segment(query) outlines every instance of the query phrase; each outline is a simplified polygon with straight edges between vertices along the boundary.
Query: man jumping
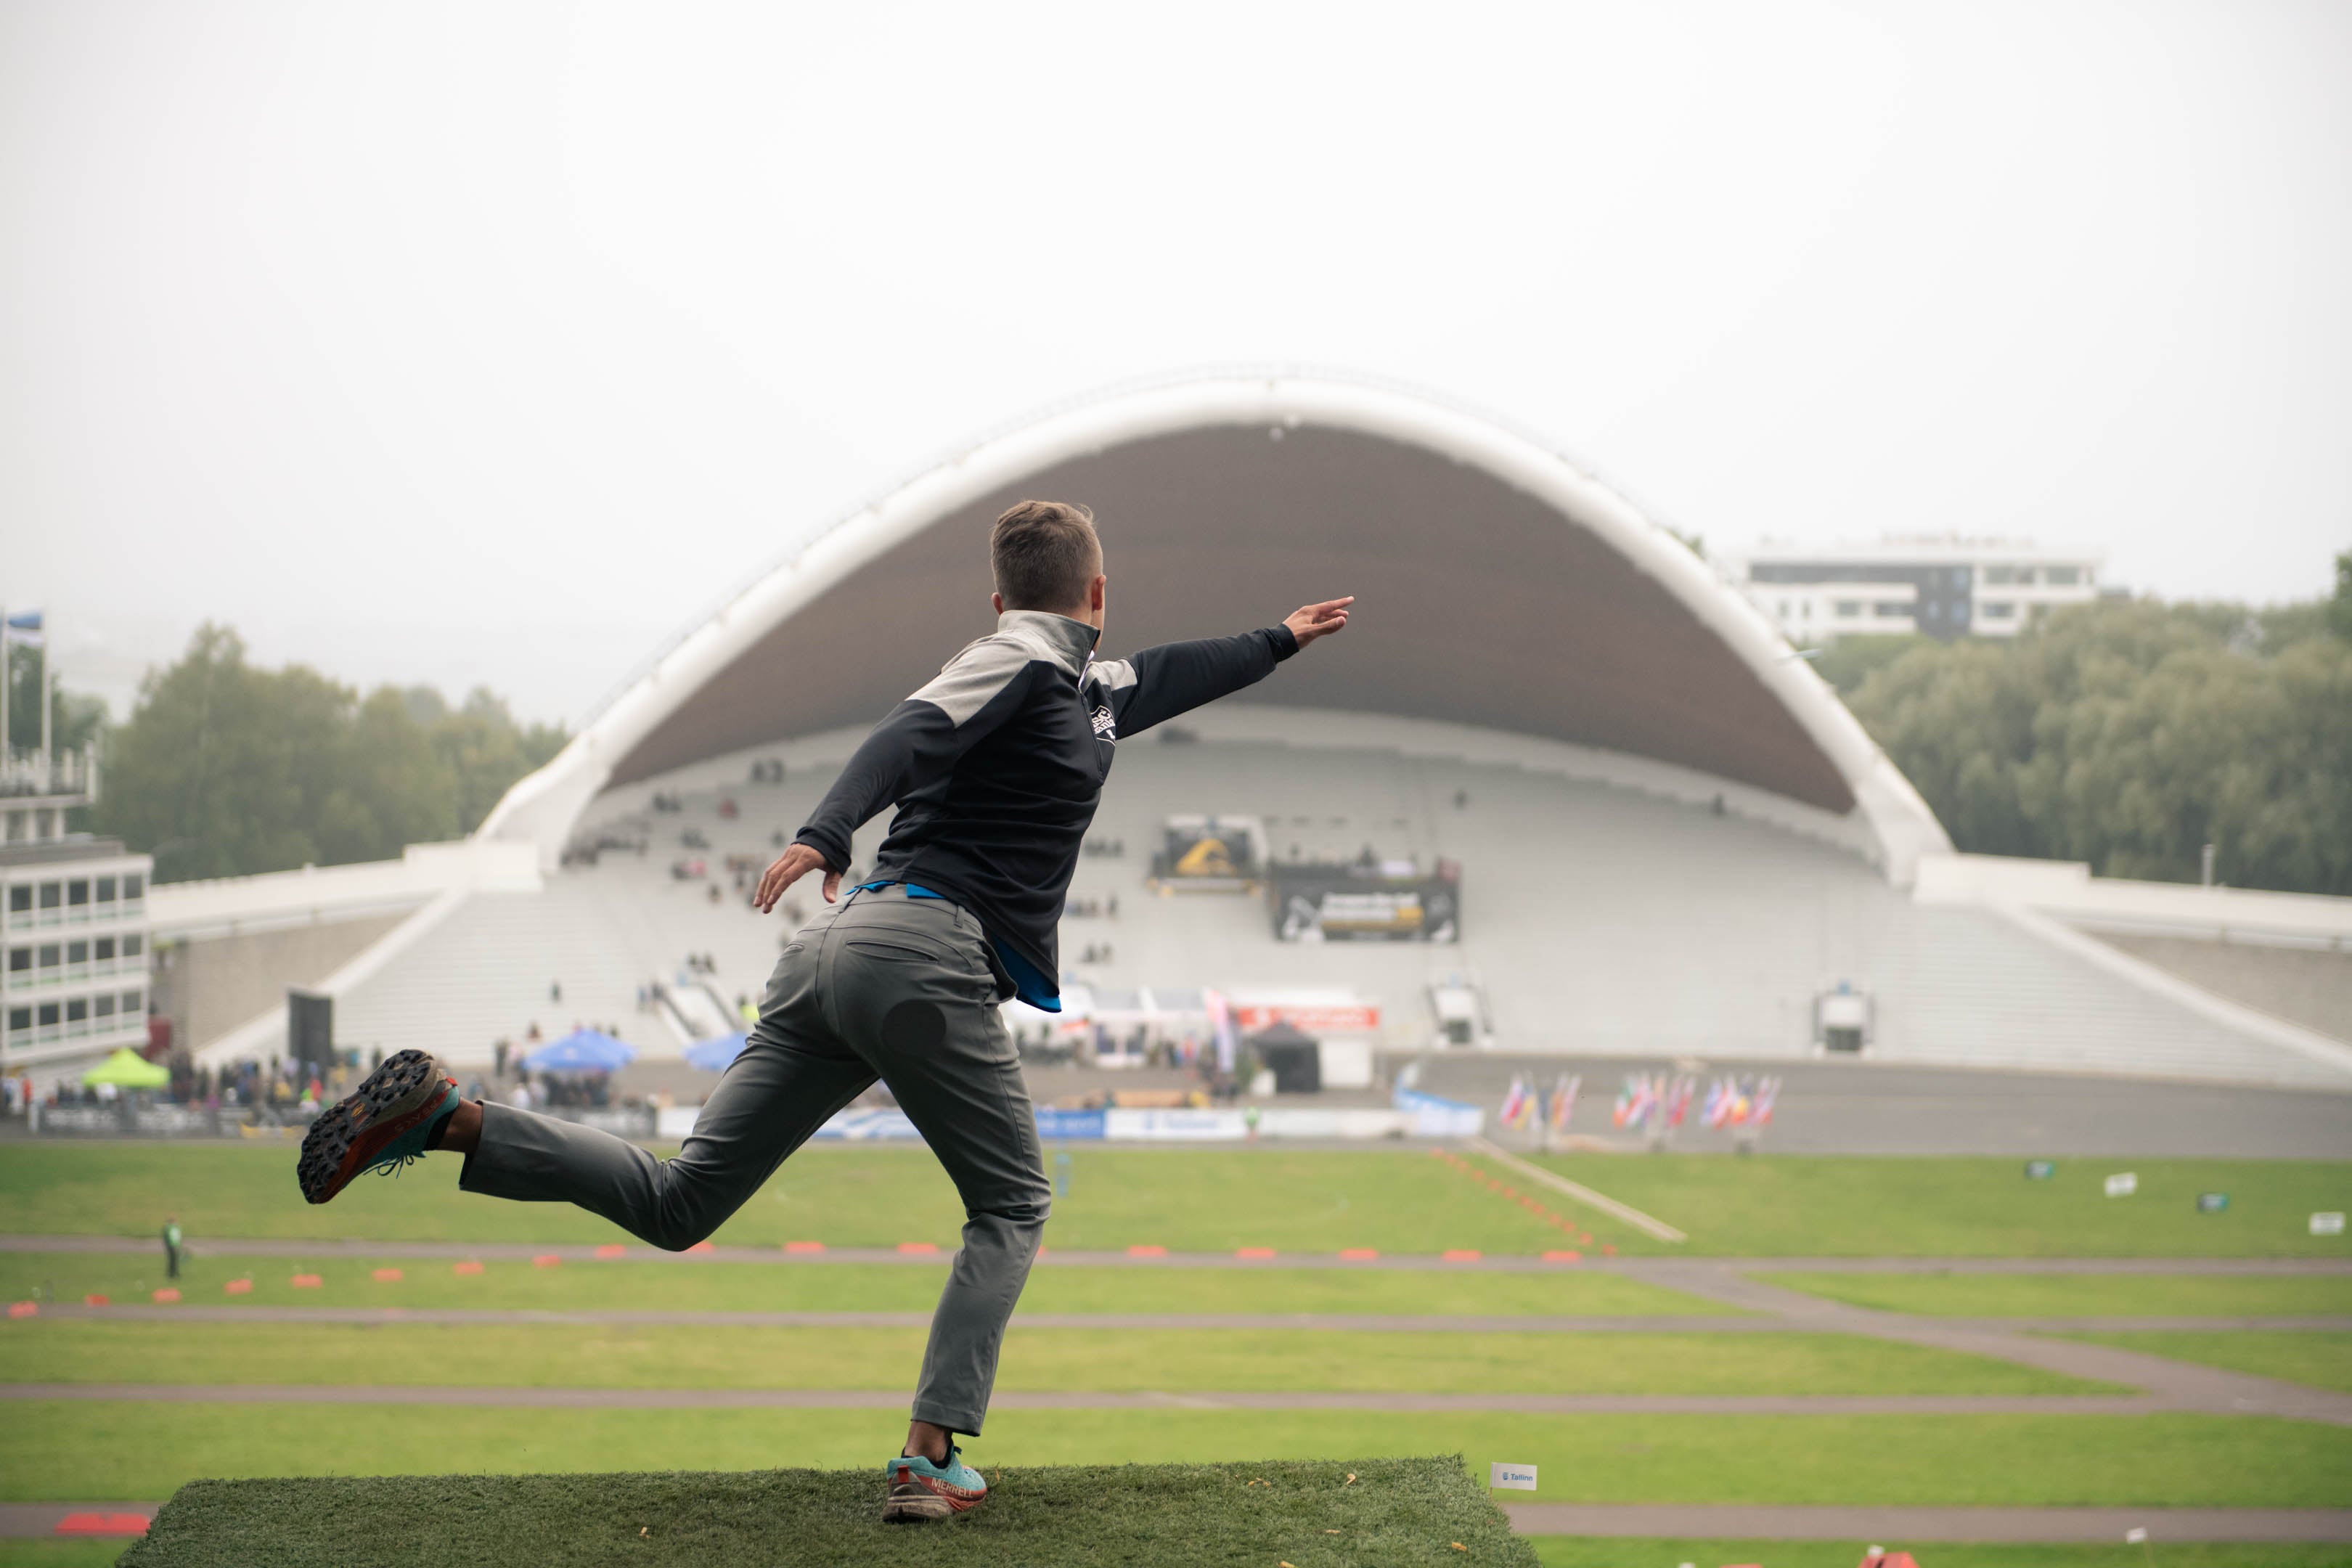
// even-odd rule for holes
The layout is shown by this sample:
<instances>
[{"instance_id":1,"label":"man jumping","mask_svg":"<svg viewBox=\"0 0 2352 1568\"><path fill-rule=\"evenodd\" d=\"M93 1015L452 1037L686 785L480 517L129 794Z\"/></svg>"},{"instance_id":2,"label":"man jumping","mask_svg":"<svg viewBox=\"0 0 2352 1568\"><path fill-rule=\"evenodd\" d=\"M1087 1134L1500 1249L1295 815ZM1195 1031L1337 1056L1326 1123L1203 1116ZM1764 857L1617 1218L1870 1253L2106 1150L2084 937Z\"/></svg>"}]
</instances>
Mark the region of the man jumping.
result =
<instances>
[{"instance_id":1,"label":"man jumping","mask_svg":"<svg viewBox=\"0 0 2352 1568\"><path fill-rule=\"evenodd\" d=\"M1026 500L1003 513L990 535L997 630L964 647L926 685L893 710L856 750L795 840L761 877L753 902L766 913L797 879L820 870L826 908L783 947L745 1047L725 1072L677 1156L666 1162L604 1132L456 1095L454 1079L427 1052L397 1052L311 1128L297 1172L308 1201L326 1203L366 1168L394 1169L433 1149L464 1153L460 1188L510 1199L576 1203L664 1249L683 1250L714 1232L826 1120L880 1079L947 1170L967 1210L961 1242L934 1317L904 1447L887 1466L886 1521L941 1519L983 1501L987 1487L952 1439L981 1433L1003 1335L1037 1248L1051 1198L1018 1058L997 1006L1011 996L1058 1012L1057 920L1118 740L1260 680L1303 646L1346 627L1352 598L1307 605L1272 628L1145 649L1126 661L1095 659L1107 605L1102 550L1087 508ZM837 899L856 829L890 805L899 807L869 879Z\"/></svg>"}]
</instances>

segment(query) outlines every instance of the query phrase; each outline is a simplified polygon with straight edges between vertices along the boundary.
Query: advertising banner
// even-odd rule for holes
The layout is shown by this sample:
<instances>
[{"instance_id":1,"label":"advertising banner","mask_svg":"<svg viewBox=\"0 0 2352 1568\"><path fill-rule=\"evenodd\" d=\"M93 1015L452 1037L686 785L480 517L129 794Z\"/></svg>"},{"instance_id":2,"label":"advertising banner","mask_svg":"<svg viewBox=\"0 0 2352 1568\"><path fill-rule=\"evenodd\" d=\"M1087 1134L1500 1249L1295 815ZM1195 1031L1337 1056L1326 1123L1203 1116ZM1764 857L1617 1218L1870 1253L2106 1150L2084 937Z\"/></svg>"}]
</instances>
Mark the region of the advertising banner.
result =
<instances>
[{"instance_id":1,"label":"advertising banner","mask_svg":"<svg viewBox=\"0 0 2352 1568\"><path fill-rule=\"evenodd\" d=\"M1180 889L1241 890L1254 887L1260 873L1262 827L1255 817L1183 816L1170 817L1164 825L1161 846L1153 858L1151 878L1154 883Z\"/></svg>"},{"instance_id":2,"label":"advertising banner","mask_svg":"<svg viewBox=\"0 0 2352 1568\"><path fill-rule=\"evenodd\" d=\"M1345 941L1455 942L1459 940L1460 889L1458 878L1385 875L1338 866L1278 866L1272 868L1268 883L1274 934L1283 941L1311 942Z\"/></svg>"},{"instance_id":3,"label":"advertising banner","mask_svg":"<svg viewBox=\"0 0 2352 1568\"><path fill-rule=\"evenodd\" d=\"M1114 1109L1105 1112L1105 1136L1111 1140L1160 1142L1175 1141L1205 1142L1241 1140L1248 1131L1243 1112L1236 1110L1141 1110Z\"/></svg>"},{"instance_id":4,"label":"advertising banner","mask_svg":"<svg viewBox=\"0 0 2352 1568\"><path fill-rule=\"evenodd\" d=\"M853 1141L919 1139L919 1134L909 1119L901 1111L892 1108L838 1111L819 1128L814 1136L819 1139Z\"/></svg>"},{"instance_id":5,"label":"advertising banner","mask_svg":"<svg viewBox=\"0 0 2352 1568\"><path fill-rule=\"evenodd\" d=\"M1100 1110L1064 1110L1041 1106L1034 1113L1040 1141L1098 1141L1107 1137L1106 1112Z\"/></svg>"},{"instance_id":6,"label":"advertising banner","mask_svg":"<svg viewBox=\"0 0 2352 1568\"><path fill-rule=\"evenodd\" d=\"M1380 1027L1381 1011L1377 1004L1355 1001L1236 1001L1232 1011L1242 1030L1255 1033L1283 1022L1310 1037L1375 1034Z\"/></svg>"},{"instance_id":7,"label":"advertising banner","mask_svg":"<svg viewBox=\"0 0 2352 1568\"><path fill-rule=\"evenodd\" d=\"M1429 1137L1478 1136L1483 1131L1485 1113L1482 1108L1399 1087L1392 1097L1395 1109L1409 1117L1411 1129L1416 1135Z\"/></svg>"}]
</instances>

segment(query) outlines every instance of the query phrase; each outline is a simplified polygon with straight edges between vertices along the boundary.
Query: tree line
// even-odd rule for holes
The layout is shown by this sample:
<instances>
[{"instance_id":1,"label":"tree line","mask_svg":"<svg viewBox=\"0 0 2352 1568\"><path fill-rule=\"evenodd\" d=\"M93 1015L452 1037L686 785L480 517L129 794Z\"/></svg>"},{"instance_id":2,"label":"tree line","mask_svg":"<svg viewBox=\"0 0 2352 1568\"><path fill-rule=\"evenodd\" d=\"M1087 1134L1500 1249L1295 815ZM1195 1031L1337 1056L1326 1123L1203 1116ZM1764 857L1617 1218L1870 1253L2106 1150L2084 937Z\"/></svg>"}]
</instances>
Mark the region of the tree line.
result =
<instances>
[{"instance_id":1,"label":"tree line","mask_svg":"<svg viewBox=\"0 0 2352 1568\"><path fill-rule=\"evenodd\" d=\"M1826 649L1815 664L1967 852L2086 860L2100 875L2196 881L2205 844L2215 845L2217 879L2235 886L2352 895L2352 552L2344 554L2333 598L2259 610L2226 604L2102 601L2054 613L2011 639L1846 638ZM513 782L553 757L568 738L561 726L519 724L498 697L479 688L455 708L430 688L384 686L364 695L307 667L256 668L234 630L205 625L176 664L150 673L129 721L105 729L103 792L86 826L154 853L159 881L398 857L404 846L470 833ZM21 647L10 661L12 740L27 746L37 738L37 679ZM65 695L58 707L57 744L75 745L104 726L100 704Z\"/></svg>"},{"instance_id":2,"label":"tree line","mask_svg":"<svg viewBox=\"0 0 2352 1568\"><path fill-rule=\"evenodd\" d=\"M147 675L132 714L103 736L101 793L86 826L153 854L158 882L398 858L406 844L457 838L474 829L514 782L552 758L569 738L561 726L519 723L498 696L478 687L455 708L433 688L383 686L365 694L299 663L273 670L255 666L234 630L208 624L197 630L179 661Z\"/></svg>"},{"instance_id":3,"label":"tree line","mask_svg":"<svg viewBox=\"0 0 2352 1568\"><path fill-rule=\"evenodd\" d=\"M2205 845L2214 845L2216 881L2243 887L2352 896L2352 552L2338 557L2334 597L2262 610L2227 604L2114 600L2065 608L2010 639L1848 638L1831 647L1815 663L1872 735L1916 785L1962 851L2086 861L2101 876L2196 882Z\"/></svg>"}]
</instances>

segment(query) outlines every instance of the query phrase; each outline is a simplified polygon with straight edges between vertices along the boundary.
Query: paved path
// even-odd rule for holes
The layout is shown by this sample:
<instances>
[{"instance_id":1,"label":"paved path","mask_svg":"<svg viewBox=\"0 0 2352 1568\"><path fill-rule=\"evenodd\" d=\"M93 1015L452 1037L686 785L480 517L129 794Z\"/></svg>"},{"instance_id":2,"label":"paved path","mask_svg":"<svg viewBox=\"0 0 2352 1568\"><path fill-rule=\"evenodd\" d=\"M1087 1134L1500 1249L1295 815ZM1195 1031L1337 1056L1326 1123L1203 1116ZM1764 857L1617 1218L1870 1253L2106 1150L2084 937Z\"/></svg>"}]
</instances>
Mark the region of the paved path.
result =
<instances>
[{"instance_id":1,"label":"paved path","mask_svg":"<svg viewBox=\"0 0 2352 1568\"><path fill-rule=\"evenodd\" d=\"M1329 1253L1283 1253L1265 1258L1242 1258L1227 1252L1176 1252L1150 1255L1047 1247L1040 1267L1391 1269L1411 1271L1571 1272L1580 1269L1643 1275L1664 1265L1720 1271L1939 1274L2175 1274L2206 1276L2352 1276L2352 1257L2274 1258L2109 1258L1697 1257L1606 1257L1588 1251L1576 1262L1519 1254L1450 1260L1437 1255L1392 1254L1360 1259ZM195 1256L521 1260L551 1255L568 1261L597 1261L597 1247L592 1244L196 1237ZM906 1254L892 1248L839 1247L818 1253L786 1253L782 1247L719 1247L683 1255L632 1244L619 1256L625 1261L693 1264L709 1262L785 1264L881 1263L941 1268L952 1255L951 1244L934 1253ZM152 1237L0 1235L0 1252L160 1255Z\"/></svg>"},{"instance_id":2,"label":"paved path","mask_svg":"<svg viewBox=\"0 0 2352 1568\"><path fill-rule=\"evenodd\" d=\"M1758 1415L1973 1415L1994 1414L2147 1415L2167 1407L2142 1396L1839 1396L1640 1395L1315 1391L999 1391L992 1396L991 1409L1088 1410L1349 1410L1431 1413ZM0 1384L0 1403L37 1401L638 1409L701 1408L905 1408L908 1397L903 1387L873 1390L380 1385L26 1383Z\"/></svg>"},{"instance_id":3,"label":"paved path","mask_svg":"<svg viewBox=\"0 0 2352 1568\"><path fill-rule=\"evenodd\" d=\"M364 1324L539 1324L813 1328L928 1328L929 1310L744 1310L648 1309L513 1309L130 1303L94 1307L73 1303L44 1304L39 1317L96 1321ZM1433 1333L1774 1333L1830 1331L1803 1318L1764 1314L1503 1315L1343 1313L1069 1313L1021 1311L1015 1326L1036 1329L1304 1331ZM1990 1333L2081 1333L2141 1331L2241 1331L2252 1330L2352 1331L2352 1314L2293 1316L2165 1317L2102 1316L2019 1318L1906 1317L1908 1324Z\"/></svg>"},{"instance_id":4,"label":"paved path","mask_svg":"<svg viewBox=\"0 0 2352 1568\"><path fill-rule=\"evenodd\" d=\"M123 1537L143 1532L143 1527L162 1507L161 1503L142 1501L0 1503L0 1538L20 1539L58 1536L58 1526L74 1515L93 1516L122 1525L134 1517L141 1521L140 1530L112 1529L105 1533Z\"/></svg>"},{"instance_id":5,"label":"paved path","mask_svg":"<svg viewBox=\"0 0 2352 1568\"><path fill-rule=\"evenodd\" d=\"M1519 1533L1599 1536L1842 1541L1884 1544L1899 1550L1919 1542L2123 1542L2126 1531L2145 1527L2151 1543L2202 1542L2352 1542L2352 1510L2002 1507L1866 1507L1763 1505L1601 1505L1511 1503L1505 1508Z\"/></svg>"},{"instance_id":6,"label":"paved path","mask_svg":"<svg viewBox=\"0 0 2352 1568\"><path fill-rule=\"evenodd\" d=\"M2004 1320L1939 1320L1851 1306L1761 1281L1718 1259L1645 1259L1627 1273L1687 1293L1826 1332L1852 1333L2017 1363L2074 1377L2138 1387L2167 1408L2224 1414L2267 1415L2352 1426L2352 1395L2104 1345L2029 1334Z\"/></svg>"}]
</instances>

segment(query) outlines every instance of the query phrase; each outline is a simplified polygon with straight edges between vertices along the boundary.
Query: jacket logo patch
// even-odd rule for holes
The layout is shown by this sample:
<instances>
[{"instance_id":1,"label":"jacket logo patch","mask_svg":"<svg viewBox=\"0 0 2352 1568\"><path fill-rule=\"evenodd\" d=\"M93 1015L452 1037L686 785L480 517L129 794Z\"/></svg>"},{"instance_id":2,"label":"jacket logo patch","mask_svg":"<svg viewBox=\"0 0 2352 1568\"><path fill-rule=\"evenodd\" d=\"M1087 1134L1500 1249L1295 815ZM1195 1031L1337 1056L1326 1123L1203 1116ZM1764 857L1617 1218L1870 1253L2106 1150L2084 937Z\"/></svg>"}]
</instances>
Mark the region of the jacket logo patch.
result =
<instances>
[{"instance_id":1,"label":"jacket logo patch","mask_svg":"<svg viewBox=\"0 0 2352 1568\"><path fill-rule=\"evenodd\" d=\"M1115 720L1111 710L1107 706L1098 706L1092 710L1091 721L1093 731L1098 738L1116 740Z\"/></svg>"}]
</instances>

